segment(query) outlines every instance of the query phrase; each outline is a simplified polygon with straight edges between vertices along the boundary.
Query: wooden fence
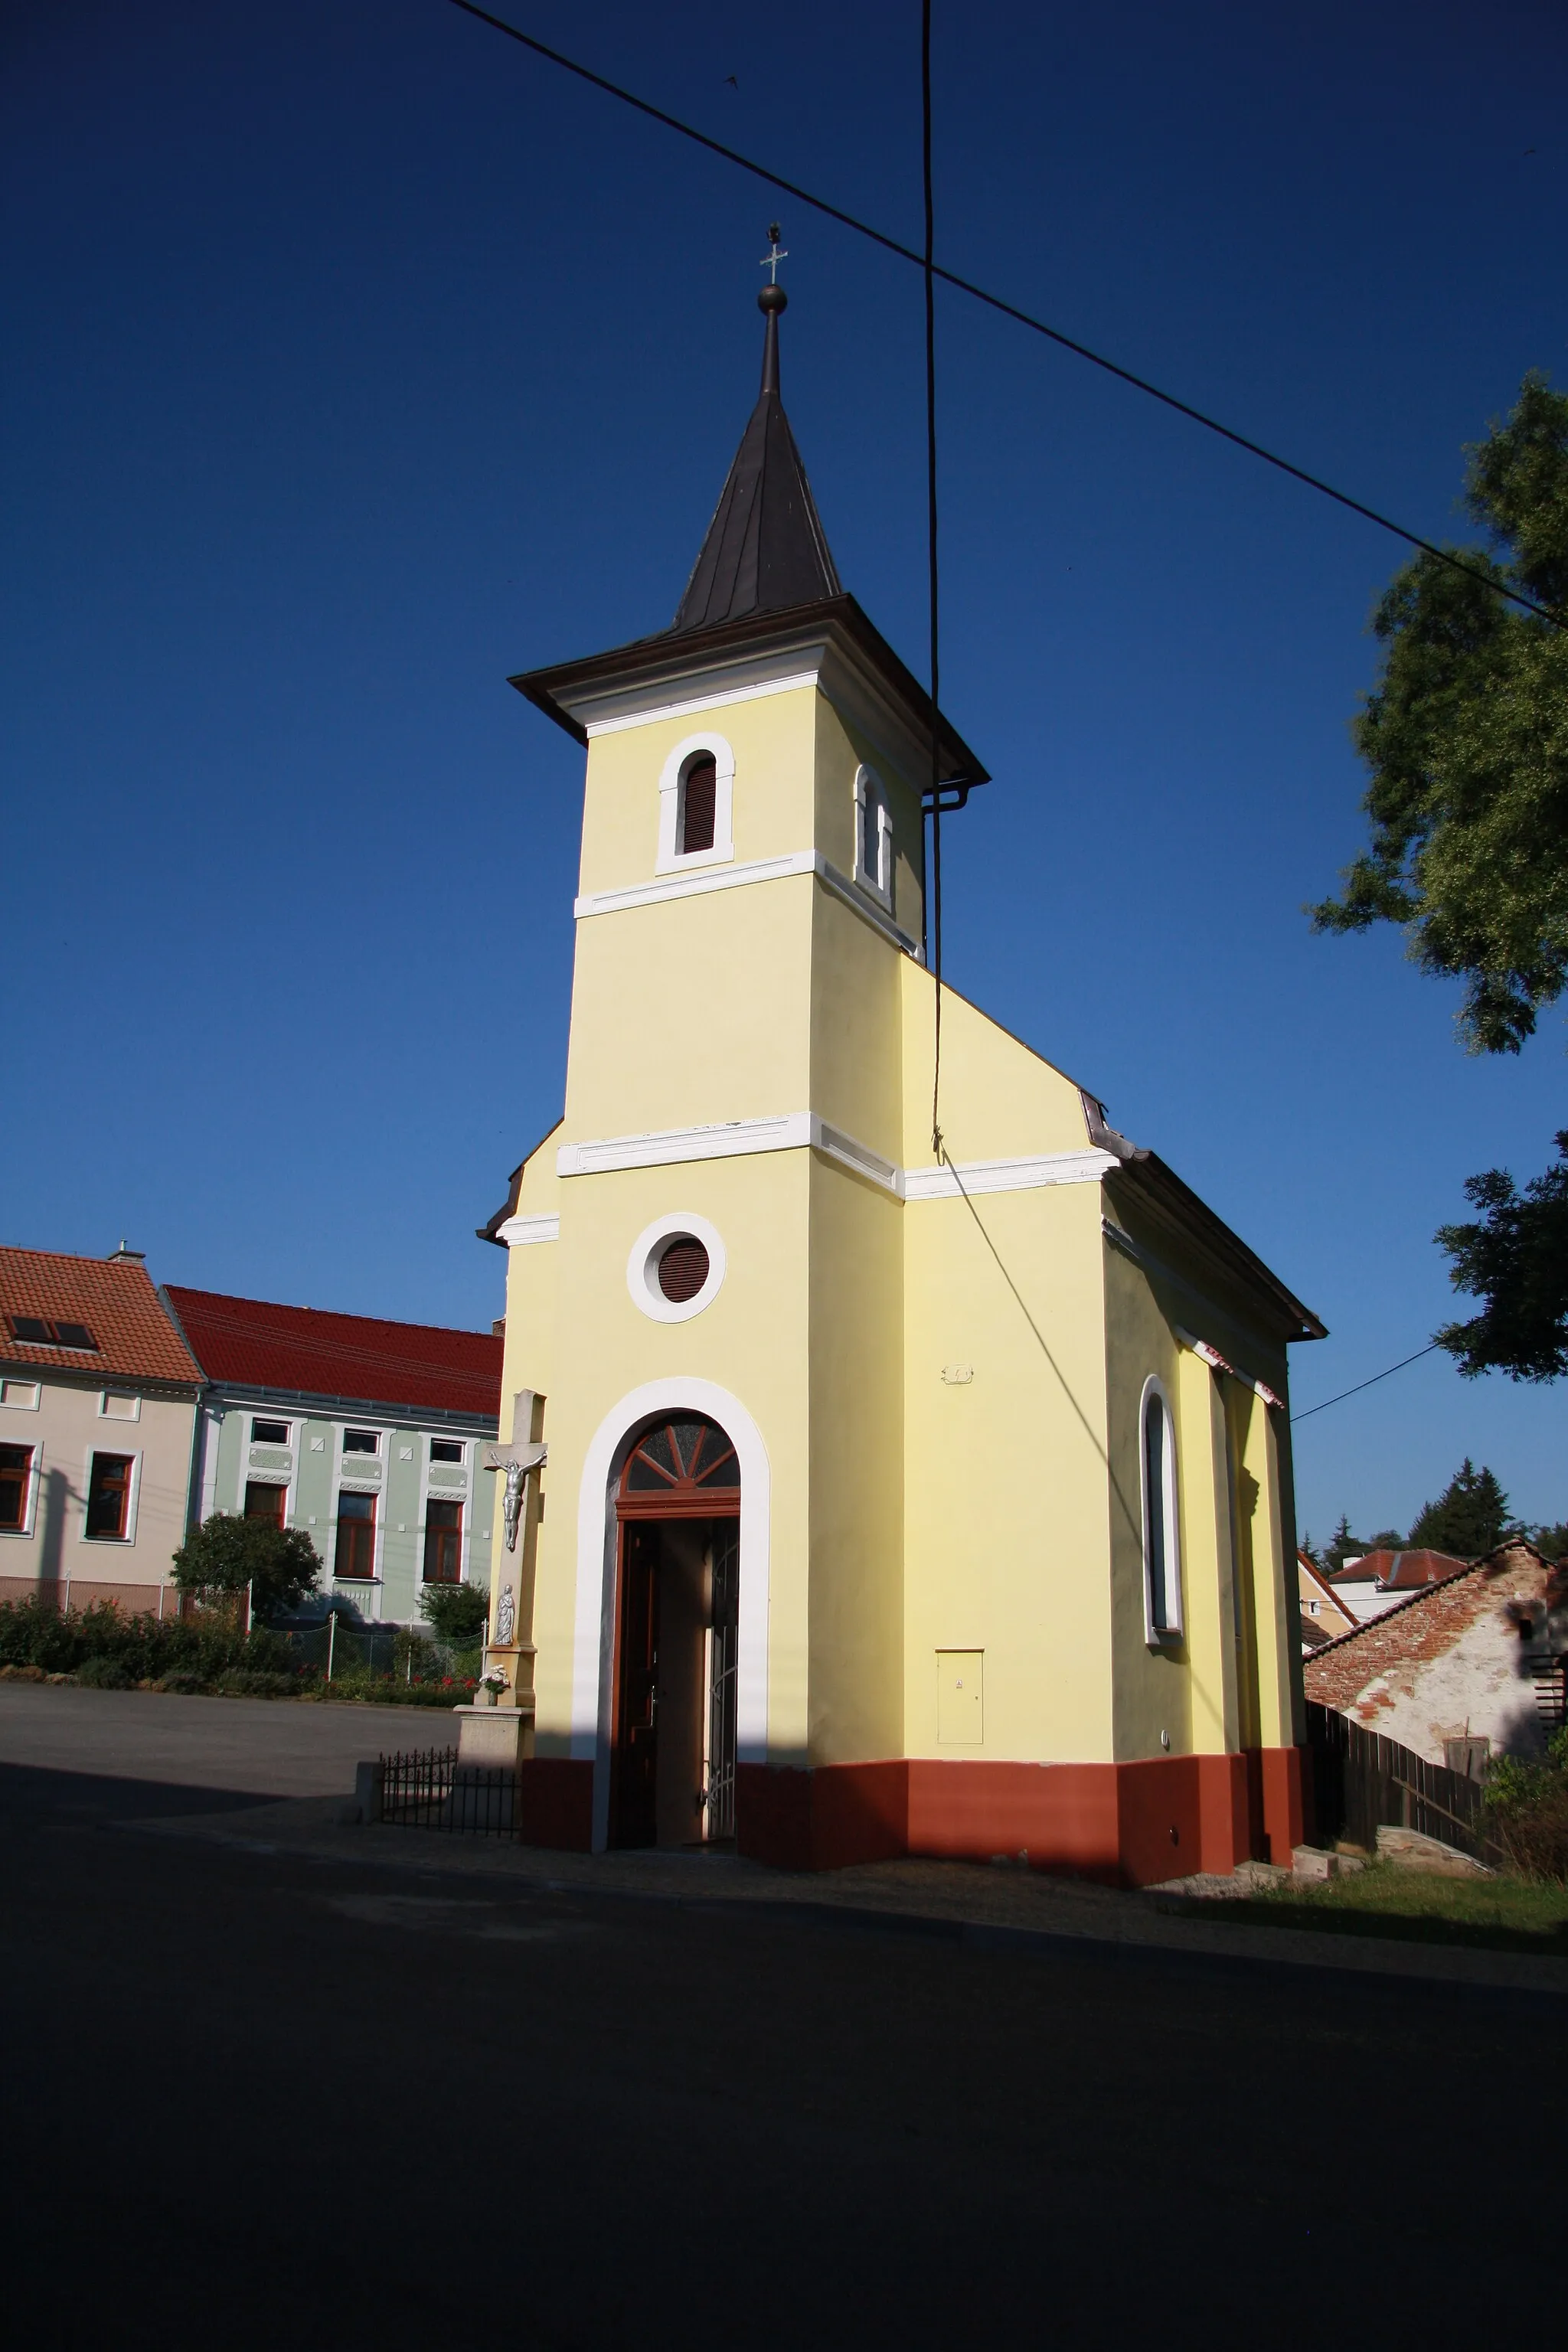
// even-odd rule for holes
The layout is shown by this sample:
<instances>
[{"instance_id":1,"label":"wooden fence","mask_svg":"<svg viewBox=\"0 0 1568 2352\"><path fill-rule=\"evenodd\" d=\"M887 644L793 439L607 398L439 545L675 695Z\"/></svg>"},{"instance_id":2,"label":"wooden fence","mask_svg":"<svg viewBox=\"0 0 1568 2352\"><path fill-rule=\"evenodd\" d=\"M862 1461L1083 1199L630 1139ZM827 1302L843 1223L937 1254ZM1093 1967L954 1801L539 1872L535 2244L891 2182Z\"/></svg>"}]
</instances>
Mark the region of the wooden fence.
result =
<instances>
[{"instance_id":1,"label":"wooden fence","mask_svg":"<svg viewBox=\"0 0 1568 2352\"><path fill-rule=\"evenodd\" d=\"M1311 1755L1318 1843L1327 1845L1340 1838L1375 1853L1378 1826L1403 1827L1443 1842L1493 1867L1506 1866L1508 1855L1491 1830L1479 1781L1436 1764L1320 1704L1307 1703L1309 1750Z\"/></svg>"}]
</instances>

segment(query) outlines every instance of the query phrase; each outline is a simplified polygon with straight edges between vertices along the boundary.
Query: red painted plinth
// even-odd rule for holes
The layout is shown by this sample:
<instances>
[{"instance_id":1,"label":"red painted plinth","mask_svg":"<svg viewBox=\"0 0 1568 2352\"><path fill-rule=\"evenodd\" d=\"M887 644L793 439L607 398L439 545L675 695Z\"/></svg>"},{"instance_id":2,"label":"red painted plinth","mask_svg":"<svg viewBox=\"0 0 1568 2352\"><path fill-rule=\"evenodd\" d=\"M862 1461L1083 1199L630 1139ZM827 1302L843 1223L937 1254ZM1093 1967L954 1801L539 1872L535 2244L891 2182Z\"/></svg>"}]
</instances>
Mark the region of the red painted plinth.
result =
<instances>
[{"instance_id":1,"label":"red painted plinth","mask_svg":"<svg viewBox=\"0 0 1568 2352\"><path fill-rule=\"evenodd\" d=\"M519 1812L521 1835L525 1843L561 1850L588 1852L592 1848L594 1767L591 1761L552 1758L531 1758L519 1766Z\"/></svg>"},{"instance_id":2,"label":"red painted plinth","mask_svg":"<svg viewBox=\"0 0 1568 2352\"><path fill-rule=\"evenodd\" d=\"M742 1853L784 1868L822 1869L908 1854L955 1859L1025 1858L1031 1866L1123 1885L1152 1884L1196 1870L1226 1871L1250 1855L1286 1860L1302 1834L1301 1751L1274 1748L1252 1756L1175 1757L1125 1763L1035 1765L920 1759L805 1769L742 1765L737 1779L737 1843Z\"/></svg>"}]
</instances>

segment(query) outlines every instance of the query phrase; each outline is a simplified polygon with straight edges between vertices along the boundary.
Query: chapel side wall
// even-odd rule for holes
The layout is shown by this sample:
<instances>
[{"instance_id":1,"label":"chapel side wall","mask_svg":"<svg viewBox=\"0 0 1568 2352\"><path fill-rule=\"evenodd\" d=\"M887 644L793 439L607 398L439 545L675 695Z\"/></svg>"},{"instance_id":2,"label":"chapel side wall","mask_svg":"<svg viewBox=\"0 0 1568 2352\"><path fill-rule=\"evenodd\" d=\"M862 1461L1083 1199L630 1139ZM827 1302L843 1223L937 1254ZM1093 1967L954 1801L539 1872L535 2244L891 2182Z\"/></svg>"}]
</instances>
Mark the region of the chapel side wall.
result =
<instances>
[{"instance_id":1,"label":"chapel side wall","mask_svg":"<svg viewBox=\"0 0 1568 2352\"><path fill-rule=\"evenodd\" d=\"M807 1757L808 1523L812 1469L807 1407L809 1332L810 1151L792 1150L571 1178L562 1182L554 1386L547 1411L549 1507L539 1536L532 1640L536 1643L537 1751L541 1756L593 1755L597 1724L597 1685L592 1717L573 1723L580 1556L591 1602L584 1631L592 1656L600 1654L605 1534L613 1508L608 1492L584 1495L584 1470L598 1428L612 1416L623 1436L627 1398L646 1385L684 1377L710 1381L734 1398L758 1428L769 1466L768 1742L772 1760L799 1765ZM725 1239L726 1277L710 1304L693 1319L671 1325L652 1320L633 1303L626 1279L627 1255L640 1232L659 1216L693 1214L709 1220ZM742 1543L742 1587L749 1570Z\"/></svg>"},{"instance_id":2,"label":"chapel side wall","mask_svg":"<svg viewBox=\"0 0 1568 2352\"><path fill-rule=\"evenodd\" d=\"M815 1151L810 1157L810 1755L815 1763L873 1760L903 1753L903 1282L902 1204L888 1188ZM818 886L814 899L811 1103L827 1120L890 1159L898 1152L900 1123L900 951L833 893ZM824 705L827 756L842 751L830 807L842 818L846 795L852 833L854 759Z\"/></svg>"},{"instance_id":3,"label":"chapel side wall","mask_svg":"<svg viewBox=\"0 0 1568 2352\"><path fill-rule=\"evenodd\" d=\"M1212 1680L1202 1676L1194 1707L1193 1662L1194 1643L1201 1657L1217 1611L1218 1559L1204 1538L1217 1514L1213 1504L1198 1505L1203 1478L1213 1475L1213 1431L1206 1407L1183 1378L1182 1349L1172 1328L1172 1317L1143 1271L1102 1237L1105 1272L1110 1474L1108 1500L1112 1567L1110 1593L1114 1665L1115 1751L1117 1761L1192 1753L1205 1746L1201 1734L1215 1711ZM1146 1381L1158 1379L1172 1413L1178 1472L1178 1528L1184 1626L1181 1642L1152 1647L1147 1637L1143 1542L1142 1408Z\"/></svg>"}]
</instances>

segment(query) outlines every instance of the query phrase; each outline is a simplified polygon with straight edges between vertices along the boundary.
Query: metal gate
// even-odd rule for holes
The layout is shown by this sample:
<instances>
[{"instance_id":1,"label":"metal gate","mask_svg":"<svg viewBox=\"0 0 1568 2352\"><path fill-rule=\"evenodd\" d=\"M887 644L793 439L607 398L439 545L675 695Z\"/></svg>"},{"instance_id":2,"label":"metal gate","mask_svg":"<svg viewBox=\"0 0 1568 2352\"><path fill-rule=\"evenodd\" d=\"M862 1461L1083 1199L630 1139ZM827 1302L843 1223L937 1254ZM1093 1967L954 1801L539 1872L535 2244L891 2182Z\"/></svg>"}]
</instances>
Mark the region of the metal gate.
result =
<instances>
[{"instance_id":1,"label":"metal gate","mask_svg":"<svg viewBox=\"0 0 1568 2352\"><path fill-rule=\"evenodd\" d=\"M709 1841L731 1840L735 1833L735 1779L738 1707L739 1520L716 1522L712 1546L711 1588L712 1597L708 1780L705 1793Z\"/></svg>"}]
</instances>

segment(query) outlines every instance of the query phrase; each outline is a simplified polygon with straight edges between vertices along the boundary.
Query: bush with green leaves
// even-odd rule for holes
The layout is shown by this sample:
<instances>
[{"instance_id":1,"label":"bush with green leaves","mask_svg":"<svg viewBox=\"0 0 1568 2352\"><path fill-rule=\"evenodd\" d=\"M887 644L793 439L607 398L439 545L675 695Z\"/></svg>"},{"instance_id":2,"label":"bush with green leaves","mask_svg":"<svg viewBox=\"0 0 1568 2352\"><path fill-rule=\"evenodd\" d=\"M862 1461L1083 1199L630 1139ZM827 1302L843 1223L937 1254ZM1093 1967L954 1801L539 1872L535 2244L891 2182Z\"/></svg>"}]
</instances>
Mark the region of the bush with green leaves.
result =
<instances>
[{"instance_id":1,"label":"bush with green leaves","mask_svg":"<svg viewBox=\"0 0 1568 2352\"><path fill-rule=\"evenodd\" d=\"M420 1612L440 1640L455 1644L473 1642L488 1627L489 1596L482 1587L468 1581L452 1585L431 1585L424 1588L420 1601Z\"/></svg>"},{"instance_id":2,"label":"bush with green leaves","mask_svg":"<svg viewBox=\"0 0 1568 2352\"><path fill-rule=\"evenodd\" d=\"M213 1687L232 1672L288 1675L292 1688L307 1678L294 1674L288 1646L280 1636L261 1626L245 1636L225 1614L203 1612L189 1620L123 1614L113 1602L97 1602L87 1610L62 1614L50 1603L33 1596L22 1602L0 1604L0 1664L75 1675L91 1686L124 1687L146 1681L170 1687Z\"/></svg>"},{"instance_id":3,"label":"bush with green leaves","mask_svg":"<svg viewBox=\"0 0 1568 2352\"><path fill-rule=\"evenodd\" d=\"M252 1617L262 1619L296 1608L306 1594L317 1590L321 1564L310 1535L304 1529L278 1528L272 1521L216 1512L190 1535L173 1558L174 1579L182 1592L250 1593Z\"/></svg>"},{"instance_id":4,"label":"bush with green leaves","mask_svg":"<svg viewBox=\"0 0 1568 2352\"><path fill-rule=\"evenodd\" d=\"M1561 1882L1568 1881L1568 1726L1552 1734L1543 1760L1502 1757L1492 1762L1486 1783L1485 1801L1494 1830L1514 1866L1531 1875Z\"/></svg>"}]
</instances>

